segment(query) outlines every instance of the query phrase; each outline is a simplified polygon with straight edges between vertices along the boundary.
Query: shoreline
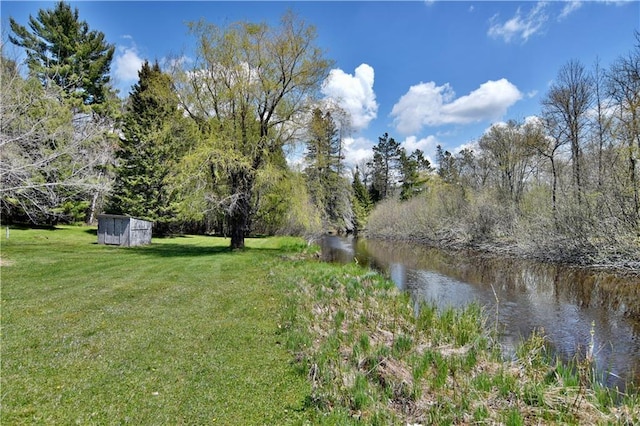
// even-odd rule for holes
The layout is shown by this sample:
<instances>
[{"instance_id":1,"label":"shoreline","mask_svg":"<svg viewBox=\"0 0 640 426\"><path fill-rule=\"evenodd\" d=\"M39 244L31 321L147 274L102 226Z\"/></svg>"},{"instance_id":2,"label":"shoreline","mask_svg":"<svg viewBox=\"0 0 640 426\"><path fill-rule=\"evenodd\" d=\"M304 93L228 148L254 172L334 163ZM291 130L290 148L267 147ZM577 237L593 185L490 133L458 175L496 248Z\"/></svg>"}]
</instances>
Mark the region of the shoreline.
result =
<instances>
[{"instance_id":1,"label":"shoreline","mask_svg":"<svg viewBox=\"0 0 640 426\"><path fill-rule=\"evenodd\" d=\"M498 256L544 263L555 264L581 268L618 275L640 277L640 258L636 259L629 256L620 255L618 259L595 259L595 253L575 247L564 251L560 241L551 246L545 247L526 247L512 241L499 242L495 241L473 242L457 241L453 239L442 239L436 240L427 237L409 236L393 236L382 234L370 233L365 230L360 236L366 239L412 243L447 251L470 251L479 256L494 257Z\"/></svg>"}]
</instances>

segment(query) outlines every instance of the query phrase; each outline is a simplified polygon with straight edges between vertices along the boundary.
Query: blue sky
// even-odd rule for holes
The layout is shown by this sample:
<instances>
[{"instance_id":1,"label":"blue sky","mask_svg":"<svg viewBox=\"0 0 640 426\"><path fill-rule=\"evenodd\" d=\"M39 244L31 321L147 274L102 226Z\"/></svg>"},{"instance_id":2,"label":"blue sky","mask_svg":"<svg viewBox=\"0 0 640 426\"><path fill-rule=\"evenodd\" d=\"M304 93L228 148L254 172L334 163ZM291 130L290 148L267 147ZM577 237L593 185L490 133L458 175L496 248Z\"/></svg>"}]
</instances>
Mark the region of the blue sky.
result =
<instances>
[{"instance_id":1,"label":"blue sky","mask_svg":"<svg viewBox=\"0 0 640 426\"><path fill-rule=\"evenodd\" d=\"M125 94L136 81L139 64L145 59L162 61L169 57L194 57L195 40L187 33L186 23L201 19L221 25L239 20L275 23L288 8L318 29L318 43L335 63L329 79L324 86L323 96L339 99L353 117L353 132L347 140L347 159L351 164L371 154L370 148L385 131L411 151L418 147L433 159L438 144L452 151L479 138L492 123L512 119L520 120L539 113L541 100L561 67L570 60L577 59L590 69L598 58L605 68L618 56L628 53L635 43L634 30L640 30L640 1L502 1L320 2L222 2L210 1L186 2L104 2L71 2L91 28L105 33L107 41L116 45L116 54L111 70L114 83ZM3 34L6 38L9 15L25 26L30 14L35 16L40 8L53 8L54 2L1 1Z\"/></svg>"}]
</instances>

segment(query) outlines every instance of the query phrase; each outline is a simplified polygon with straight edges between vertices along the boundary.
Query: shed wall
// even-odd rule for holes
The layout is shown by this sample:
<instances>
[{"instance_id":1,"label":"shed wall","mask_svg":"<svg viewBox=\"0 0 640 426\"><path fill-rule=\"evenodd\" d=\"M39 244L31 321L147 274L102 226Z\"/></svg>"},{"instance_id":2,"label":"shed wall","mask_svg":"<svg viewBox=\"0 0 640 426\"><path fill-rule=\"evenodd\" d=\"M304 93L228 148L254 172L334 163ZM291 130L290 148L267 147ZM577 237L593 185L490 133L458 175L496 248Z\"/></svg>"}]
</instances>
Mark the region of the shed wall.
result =
<instances>
[{"instance_id":1,"label":"shed wall","mask_svg":"<svg viewBox=\"0 0 640 426\"><path fill-rule=\"evenodd\" d=\"M152 223L148 221L142 220L135 218L131 218L129 228L129 243L131 246L142 245L150 244L152 236Z\"/></svg>"},{"instance_id":2,"label":"shed wall","mask_svg":"<svg viewBox=\"0 0 640 426\"><path fill-rule=\"evenodd\" d=\"M123 246L134 246L147 244L151 244L152 228L152 222L126 216L114 215L98 215L98 244L116 245Z\"/></svg>"}]
</instances>

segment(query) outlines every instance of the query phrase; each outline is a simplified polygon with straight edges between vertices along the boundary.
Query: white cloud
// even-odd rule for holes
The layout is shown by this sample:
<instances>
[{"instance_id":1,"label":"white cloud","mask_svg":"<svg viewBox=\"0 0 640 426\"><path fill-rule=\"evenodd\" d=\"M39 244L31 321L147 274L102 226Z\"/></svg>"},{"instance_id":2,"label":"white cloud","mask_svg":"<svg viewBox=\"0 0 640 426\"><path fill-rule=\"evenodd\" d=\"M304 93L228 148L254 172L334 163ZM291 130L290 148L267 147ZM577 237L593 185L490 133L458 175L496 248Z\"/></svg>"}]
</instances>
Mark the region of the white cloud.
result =
<instances>
[{"instance_id":1,"label":"white cloud","mask_svg":"<svg viewBox=\"0 0 640 426\"><path fill-rule=\"evenodd\" d=\"M479 152L479 145L477 140L473 140L473 141L468 142L458 146L453 149L453 154L457 154L464 150L469 150L474 152L475 153ZM486 129L485 132L487 131Z\"/></svg>"},{"instance_id":2,"label":"white cloud","mask_svg":"<svg viewBox=\"0 0 640 426\"><path fill-rule=\"evenodd\" d=\"M488 31L488 35L494 38L501 38L507 43L515 39L521 39L524 43L532 36L542 31L544 25L548 20L548 15L544 12L548 3L539 1L525 16L519 7L513 17L502 23L498 22L498 15L495 15L490 19L491 25Z\"/></svg>"},{"instance_id":3,"label":"white cloud","mask_svg":"<svg viewBox=\"0 0 640 426\"><path fill-rule=\"evenodd\" d=\"M622 6L630 4L635 3L638 1L636 0L594 0L598 3L604 3L605 5L609 5Z\"/></svg>"},{"instance_id":4,"label":"white cloud","mask_svg":"<svg viewBox=\"0 0 640 426\"><path fill-rule=\"evenodd\" d=\"M373 154L372 148L375 142L363 137L348 137L343 140L344 144L345 163L352 166L367 158L371 157Z\"/></svg>"},{"instance_id":5,"label":"white cloud","mask_svg":"<svg viewBox=\"0 0 640 426\"><path fill-rule=\"evenodd\" d=\"M525 117L524 122L525 125L528 125L536 127L543 127L543 123L541 118L537 116L534 115Z\"/></svg>"},{"instance_id":6,"label":"white cloud","mask_svg":"<svg viewBox=\"0 0 640 426\"><path fill-rule=\"evenodd\" d=\"M572 0L566 2L559 16L558 17L558 21L560 21L564 19L568 16L582 7L582 1L578 1Z\"/></svg>"},{"instance_id":7,"label":"white cloud","mask_svg":"<svg viewBox=\"0 0 640 426\"><path fill-rule=\"evenodd\" d=\"M431 135L425 138L418 139L417 137L412 135L407 137L400 145L404 147L408 154L410 154L417 149L420 149L423 153L431 155L435 152L437 145L441 143L438 140L435 136Z\"/></svg>"},{"instance_id":8,"label":"white cloud","mask_svg":"<svg viewBox=\"0 0 640 426\"><path fill-rule=\"evenodd\" d=\"M332 69L322 88L322 92L326 97L331 99L351 115L351 124L354 131L359 131L365 129L371 121L377 117L378 106L373 88L374 80L374 69L367 64L362 64L355 69L355 74L353 75L346 73L340 69Z\"/></svg>"},{"instance_id":9,"label":"white cloud","mask_svg":"<svg viewBox=\"0 0 640 426\"><path fill-rule=\"evenodd\" d=\"M434 82L422 83L412 86L393 107L391 114L394 118L394 123L398 131L403 134L416 134L425 126L438 126L448 124L465 124L487 120L494 120L504 115L509 107L522 98L522 94L514 85L504 78L497 81L488 81L467 95L455 99L455 94L449 83L439 87Z\"/></svg>"},{"instance_id":10,"label":"white cloud","mask_svg":"<svg viewBox=\"0 0 640 426\"><path fill-rule=\"evenodd\" d=\"M114 74L119 81L123 83L129 83L137 81L138 77L138 73L144 61L139 55L136 46L130 47L118 47L114 62Z\"/></svg>"}]
</instances>

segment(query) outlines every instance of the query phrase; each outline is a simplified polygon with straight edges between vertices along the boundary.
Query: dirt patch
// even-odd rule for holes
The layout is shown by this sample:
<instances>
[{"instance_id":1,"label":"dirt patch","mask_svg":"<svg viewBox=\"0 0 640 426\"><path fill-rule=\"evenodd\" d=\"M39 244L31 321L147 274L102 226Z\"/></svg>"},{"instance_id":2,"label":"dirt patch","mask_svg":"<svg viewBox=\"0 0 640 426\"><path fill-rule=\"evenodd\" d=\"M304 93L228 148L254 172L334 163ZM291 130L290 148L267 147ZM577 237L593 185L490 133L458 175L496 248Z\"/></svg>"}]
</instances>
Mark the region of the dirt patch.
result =
<instances>
[{"instance_id":1,"label":"dirt patch","mask_svg":"<svg viewBox=\"0 0 640 426\"><path fill-rule=\"evenodd\" d=\"M14 262L10 260L0 258L0 267L4 267L13 266L14 264Z\"/></svg>"}]
</instances>

